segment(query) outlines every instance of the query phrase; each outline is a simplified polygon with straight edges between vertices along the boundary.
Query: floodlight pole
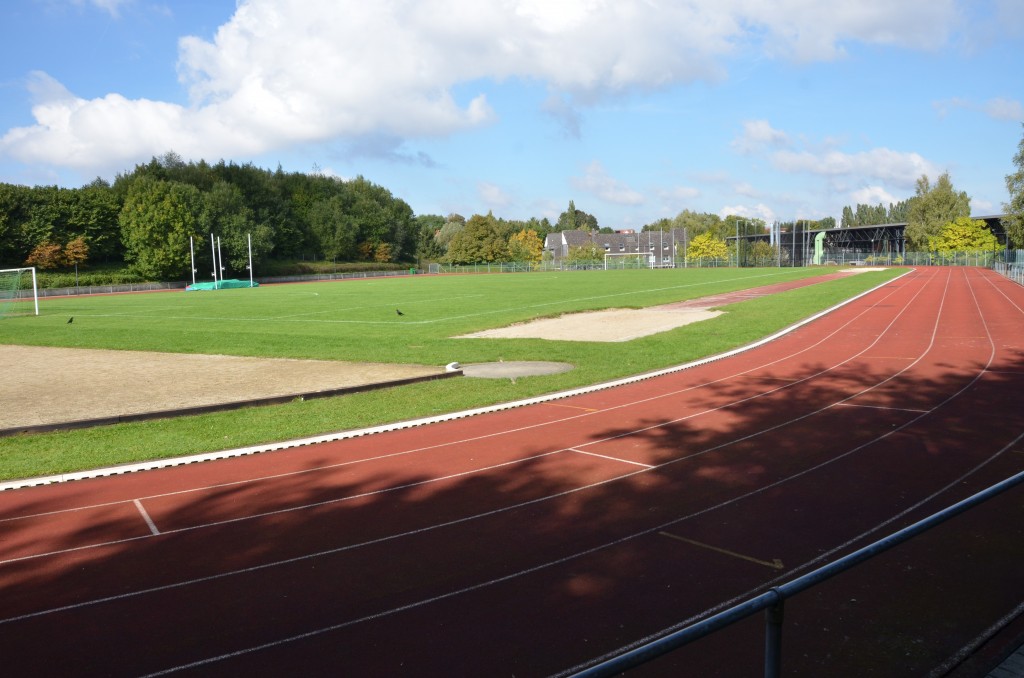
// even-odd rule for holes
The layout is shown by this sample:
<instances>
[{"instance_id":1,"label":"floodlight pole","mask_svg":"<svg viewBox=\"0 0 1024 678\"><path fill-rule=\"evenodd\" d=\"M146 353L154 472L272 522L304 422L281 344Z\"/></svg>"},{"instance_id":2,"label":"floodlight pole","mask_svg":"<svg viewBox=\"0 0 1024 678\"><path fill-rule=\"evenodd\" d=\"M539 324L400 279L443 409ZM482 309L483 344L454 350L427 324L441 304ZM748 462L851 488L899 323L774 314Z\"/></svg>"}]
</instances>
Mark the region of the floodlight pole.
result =
<instances>
[{"instance_id":1,"label":"floodlight pole","mask_svg":"<svg viewBox=\"0 0 1024 678\"><path fill-rule=\"evenodd\" d=\"M218 289L217 280L217 253L215 243L215 237L211 231L211 246L213 261L213 270L212 272L214 280L214 289Z\"/></svg>"},{"instance_id":2,"label":"floodlight pole","mask_svg":"<svg viewBox=\"0 0 1024 678\"><path fill-rule=\"evenodd\" d=\"M253 274L252 257L251 238L251 234L247 234L248 248L248 258L249 262L248 267L250 275L250 288L253 287Z\"/></svg>"},{"instance_id":3,"label":"floodlight pole","mask_svg":"<svg viewBox=\"0 0 1024 678\"><path fill-rule=\"evenodd\" d=\"M735 241L736 249L736 267L739 268L740 266L740 252L739 229L739 223L746 223L746 220L736 219L736 237Z\"/></svg>"}]
</instances>

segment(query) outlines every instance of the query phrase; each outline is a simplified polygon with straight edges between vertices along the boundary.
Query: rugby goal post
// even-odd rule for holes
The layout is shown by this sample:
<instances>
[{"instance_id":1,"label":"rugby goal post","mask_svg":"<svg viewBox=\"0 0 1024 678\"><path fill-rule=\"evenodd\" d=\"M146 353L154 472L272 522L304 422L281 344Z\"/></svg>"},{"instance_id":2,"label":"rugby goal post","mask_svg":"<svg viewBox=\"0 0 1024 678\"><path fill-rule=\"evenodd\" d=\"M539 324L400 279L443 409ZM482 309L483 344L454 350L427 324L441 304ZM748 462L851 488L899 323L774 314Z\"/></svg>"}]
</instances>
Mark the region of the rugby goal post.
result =
<instances>
[{"instance_id":1,"label":"rugby goal post","mask_svg":"<svg viewBox=\"0 0 1024 678\"><path fill-rule=\"evenodd\" d=\"M631 252L633 253L620 252L616 253L606 252L604 255L604 270L613 269L638 268L655 268L655 264L656 258L654 254ZM622 259L616 263L615 259Z\"/></svg>"},{"instance_id":2,"label":"rugby goal post","mask_svg":"<svg viewBox=\"0 0 1024 678\"><path fill-rule=\"evenodd\" d=\"M12 315L23 315L30 314L39 315L38 294L36 271L35 266L25 268L0 269L0 319ZM28 293L26 274L30 274L31 284L31 297ZM28 305L31 299L31 306Z\"/></svg>"}]
</instances>

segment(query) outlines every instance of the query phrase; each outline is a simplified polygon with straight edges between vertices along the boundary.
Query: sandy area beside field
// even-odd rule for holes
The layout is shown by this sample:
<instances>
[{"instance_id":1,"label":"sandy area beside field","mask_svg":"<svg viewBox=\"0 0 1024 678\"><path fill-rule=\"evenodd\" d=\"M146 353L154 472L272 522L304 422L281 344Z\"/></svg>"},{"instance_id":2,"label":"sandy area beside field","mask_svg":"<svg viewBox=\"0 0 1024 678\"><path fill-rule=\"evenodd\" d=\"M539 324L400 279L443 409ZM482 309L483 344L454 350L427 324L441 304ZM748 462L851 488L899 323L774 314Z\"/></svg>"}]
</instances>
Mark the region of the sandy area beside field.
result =
<instances>
[{"instance_id":1,"label":"sandy area beside field","mask_svg":"<svg viewBox=\"0 0 1024 678\"><path fill-rule=\"evenodd\" d=\"M600 311L568 314L555 318L550 318L464 335L459 338L536 338L554 340L612 342L622 342L670 330L685 325L718 316L722 312L705 309L689 309L681 310L664 307L645 309L613 309Z\"/></svg>"},{"instance_id":2,"label":"sandy area beside field","mask_svg":"<svg viewBox=\"0 0 1024 678\"><path fill-rule=\"evenodd\" d=\"M0 429L150 412L320 391L442 373L443 367L306 360L249 358L243 357L0 345L0 372L7 377L0 381Z\"/></svg>"}]
</instances>

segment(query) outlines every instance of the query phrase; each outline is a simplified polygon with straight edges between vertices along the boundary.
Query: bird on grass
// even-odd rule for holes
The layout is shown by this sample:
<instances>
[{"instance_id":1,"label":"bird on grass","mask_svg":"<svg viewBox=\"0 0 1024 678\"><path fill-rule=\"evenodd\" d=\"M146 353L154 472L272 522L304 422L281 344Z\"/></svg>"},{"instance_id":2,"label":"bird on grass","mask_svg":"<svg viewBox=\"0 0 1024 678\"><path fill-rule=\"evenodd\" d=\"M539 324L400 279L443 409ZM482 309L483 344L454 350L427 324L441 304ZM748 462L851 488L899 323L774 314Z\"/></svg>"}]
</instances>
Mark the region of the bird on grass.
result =
<instances>
[{"instance_id":1,"label":"bird on grass","mask_svg":"<svg viewBox=\"0 0 1024 678\"><path fill-rule=\"evenodd\" d=\"M399 316L403 316L404 314L403 312L397 309L396 310L396 314Z\"/></svg>"},{"instance_id":2,"label":"bird on grass","mask_svg":"<svg viewBox=\"0 0 1024 678\"><path fill-rule=\"evenodd\" d=\"M70 317L67 322L66 324L70 324L72 323L74 318L72 317Z\"/></svg>"}]
</instances>

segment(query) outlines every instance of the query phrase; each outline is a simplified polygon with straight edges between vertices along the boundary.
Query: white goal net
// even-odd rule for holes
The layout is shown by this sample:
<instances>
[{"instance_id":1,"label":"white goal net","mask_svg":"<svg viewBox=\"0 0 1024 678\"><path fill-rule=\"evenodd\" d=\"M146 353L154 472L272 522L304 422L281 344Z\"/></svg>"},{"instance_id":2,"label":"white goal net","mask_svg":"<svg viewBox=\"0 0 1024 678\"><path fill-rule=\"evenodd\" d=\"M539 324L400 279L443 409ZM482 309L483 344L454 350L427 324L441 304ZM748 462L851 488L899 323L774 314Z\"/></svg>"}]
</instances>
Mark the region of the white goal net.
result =
<instances>
[{"instance_id":1,"label":"white goal net","mask_svg":"<svg viewBox=\"0 0 1024 678\"><path fill-rule=\"evenodd\" d=\"M656 259L654 254L638 253L604 253L604 270L626 269L655 268Z\"/></svg>"},{"instance_id":2,"label":"white goal net","mask_svg":"<svg viewBox=\"0 0 1024 678\"><path fill-rule=\"evenodd\" d=\"M39 315L38 302L38 294L35 267L27 268L0 269L0 319L16 315Z\"/></svg>"}]
</instances>

